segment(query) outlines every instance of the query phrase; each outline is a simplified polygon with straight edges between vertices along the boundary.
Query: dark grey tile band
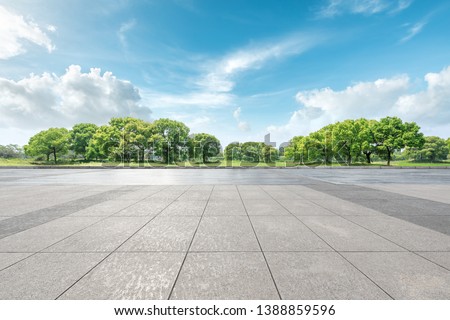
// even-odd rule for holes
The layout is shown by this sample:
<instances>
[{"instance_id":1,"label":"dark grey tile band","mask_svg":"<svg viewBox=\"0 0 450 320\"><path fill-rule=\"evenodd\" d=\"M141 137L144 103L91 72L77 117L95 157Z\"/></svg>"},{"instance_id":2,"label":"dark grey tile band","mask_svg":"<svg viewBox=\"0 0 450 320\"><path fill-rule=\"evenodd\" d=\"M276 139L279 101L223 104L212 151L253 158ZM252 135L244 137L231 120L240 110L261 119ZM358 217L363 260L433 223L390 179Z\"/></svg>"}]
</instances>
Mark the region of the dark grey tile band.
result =
<instances>
[{"instance_id":1,"label":"dark grey tile band","mask_svg":"<svg viewBox=\"0 0 450 320\"><path fill-rule=\"evenodd\" d=\"M443 203L384 191L372 189L367 187L351 185L340 185L324 182L317 184L312 184L305 186L320 192L375 210L396 218L413 223L420 226L440 232L444 234L450 235L450 205Z\"/></svg>"},{"instance_id":2,"label":"dark grey tile band","mask_svg":"<svg viewBox=\"0 0 450 320\"><path fill-rule=\"evenodd\" d=\"M6 219L0 221L0 239L4 238L8 236L31 228L71 214L94 205L110 200L115 199L120 196L138 189L140 187L134 186L125 186L127 187L122 187L112 190L89 196L49 207L37 210L17 216Z\"/></svg>"}]
</instances>

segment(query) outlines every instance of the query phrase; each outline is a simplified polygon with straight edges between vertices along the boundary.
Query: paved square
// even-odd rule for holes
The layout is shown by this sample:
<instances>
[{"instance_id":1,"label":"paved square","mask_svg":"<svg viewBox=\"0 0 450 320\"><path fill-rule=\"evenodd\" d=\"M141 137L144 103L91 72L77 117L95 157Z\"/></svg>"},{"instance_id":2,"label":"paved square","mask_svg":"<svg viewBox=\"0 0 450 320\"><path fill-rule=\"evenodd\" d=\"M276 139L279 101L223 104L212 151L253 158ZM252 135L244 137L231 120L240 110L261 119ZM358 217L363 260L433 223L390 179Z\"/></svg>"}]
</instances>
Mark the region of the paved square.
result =
<instances>
[{"instance_id":1,"label":"paved square","mask_svg":"<svg viewBox=\"0 0 450 320\"><path fill-rule=\"evenodd\" d=\"M0 169L0 299L450 299L450 169L268 169L100 169Z\"/></svg>"}]
</instances>

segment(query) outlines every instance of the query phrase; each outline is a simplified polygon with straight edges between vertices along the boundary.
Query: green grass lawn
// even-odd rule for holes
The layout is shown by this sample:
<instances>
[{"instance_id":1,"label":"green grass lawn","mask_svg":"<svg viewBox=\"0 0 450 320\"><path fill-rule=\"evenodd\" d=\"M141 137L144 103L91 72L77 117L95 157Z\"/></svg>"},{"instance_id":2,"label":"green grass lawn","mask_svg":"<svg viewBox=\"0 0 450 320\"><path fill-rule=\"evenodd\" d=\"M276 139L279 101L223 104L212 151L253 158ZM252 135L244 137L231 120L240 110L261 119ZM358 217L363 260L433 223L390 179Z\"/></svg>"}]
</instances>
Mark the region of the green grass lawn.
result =
<instances>
[{"instance_id":1,"label":"green grass lawn","mask_svg":"<svg viewBox=\"0 0 450 320\"><path fill-rule=\"evenodd\" d=\"M0 166L33 166L33 165L29 159L8 159L0 158Z\"/></svg>"},{"instance_id":2,"label":"green grass lawn","mask_svg":"<svg viewBox=\"0 0 450 320\"><path fill-rule=\"evenodd\" d=\"M124 164L120 162L97 162L69 161L59 162L58 166L105 166L146 167L231 167L287 167L306 166L313 167L323 166L325 165L316 163L306 164L301 164L291 161L279 161L268 163L258 162L234 161L236 160L230 161L221 160L221 161L203 164L204 163L186 162L179 162L169 165L165 163L155 162L150 162L140 163L132 162ZM8 159L0 158L0 166L47 166L45 165L53 166L53 162L40 161L36 161L32 159ZM390 166L409 166L413 167L444 166L450 166L450 162L448 159L447 161L430 163L409 161L392 161ZM352 164L352 166L386 166L386 161L381 162L375 162L371 164L363 163ZM333 163L332 167L347 166L347 164Z\"/></svg>"},{"instance_id":3,"label":"green grass lawn","mask_svg":"<svg viewBox=\"0 0 450 320\"><path fill-rule=\"evenodd\" d=\"M446 160L448 161L429 163L424 162L404 161L395 161L390 163L394 166L409 166L413 167L415 166L419 167L432 166L450 166L450 161Z\"/></svg>"}]
</instances>

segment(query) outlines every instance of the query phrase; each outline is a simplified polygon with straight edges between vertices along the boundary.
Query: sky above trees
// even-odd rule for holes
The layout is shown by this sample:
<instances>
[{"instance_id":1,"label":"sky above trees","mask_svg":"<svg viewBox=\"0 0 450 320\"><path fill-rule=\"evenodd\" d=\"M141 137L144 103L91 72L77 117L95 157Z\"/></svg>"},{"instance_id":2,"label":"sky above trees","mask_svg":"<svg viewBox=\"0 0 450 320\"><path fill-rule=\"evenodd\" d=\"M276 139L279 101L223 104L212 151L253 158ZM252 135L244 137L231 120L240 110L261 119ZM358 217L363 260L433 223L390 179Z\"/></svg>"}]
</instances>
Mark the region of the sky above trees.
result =
<instances>
[{"instance_id":1,"label":"sky above trees","mask_svg":"<svg viewBox=\"0 0 450 320\"><path fill-rule=\"evenodd\" d=\"M0 144L25 144L33 134L49 127L72 127L75 123L88 122L105 125L111 117L134 116L147 121L164 117L184 122L195 132L209 132L218 137L224 146L233 141L261 141L268 132L278 144L298 135L305 135L335 121L362 117L377 119L387 116L398 116L407 121L417 121L425 135L450 137L450 2L442 0L339 0L279 1L249 0L245 1L171 0L126 1L48 0L0 0Z\"/></svg>"}]
</instances>

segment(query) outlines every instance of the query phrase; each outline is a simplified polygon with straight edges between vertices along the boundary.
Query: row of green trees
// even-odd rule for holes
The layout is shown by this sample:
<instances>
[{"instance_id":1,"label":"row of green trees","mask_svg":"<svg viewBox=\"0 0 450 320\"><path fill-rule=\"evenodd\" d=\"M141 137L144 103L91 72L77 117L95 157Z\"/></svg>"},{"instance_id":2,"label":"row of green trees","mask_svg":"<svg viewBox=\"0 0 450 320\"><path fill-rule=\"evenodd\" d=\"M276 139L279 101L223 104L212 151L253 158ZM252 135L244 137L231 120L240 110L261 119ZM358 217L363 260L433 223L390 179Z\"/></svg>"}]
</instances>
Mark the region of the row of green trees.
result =
<instances>
[{"instance_id":1,"label":"row of green trees","mask_svg":"<svg viewBox=\"0 0 450 320\"><path fill-rule=\"evenodd\" d=\"M16 144L10 144L8 145L0 145L0 158L10 159L13 158L23 158L25 155L22 147Z\"/></svg>"},{"instance_id":2,"label":"row of green trees","mask_svg":"<svg viewBox=\"0 0 450 320\"><path fill-rule=\"evenodd\" d=\"M244 161L251 162L264 162L266 163L273 162L279 159L279 153L277 149L266 144L261 142L244 142L246 143L233 142L226 146L224 150L224 156L226 160Z\"/></svg>"},{"instance_id":3,"label":"row of green trees","mask_svg":"<svg viewBox=\"0 0 450 320\"><path fill-rule=\"evenodd\" d=\"M301 163L322 163L329 164L333 162L337 162L350 164L364 161L371 164L372 156L376 155L386 160L389 166L395 151L404 150L406 154L415 159L420 160L436 161L446 159L449 152L447 141L437 137L425 137L420 131L420 127L414 122L403 122L399 117L385 117L378 121L365 119L347 120L328 125L306 136L297 136L291 139L289 146L285 148L285 157Z\"/></svg>"},{"instance_id":4,"label":"row of green trees","mask_svg":"<svg viewBox=\"0 0 450 320\"><path fill-rule=\"evenodd\" d=\"M112 118L107 125L98 126L94 124L86 123L75 124L71 130L63 128L52 128L42 131L30 138L29 143L24 147L25 155L54 161L56 163L59 157L70 155L73 159L80 158L87 161L106 161L131 162L157 161L168 164L186 161L205 163L218 160L221 156L221 143L215 136L206 133L190 134L190 129L181 122L168 119L160 119L150 122L130 117L124 118ZM223 150L223 157L228 161L262 162L273 163L283 155L283 159L305 164L329 164L336 162L349 164L363 162L371 163L373 157L386 159L389 166L394 154L402 150L402 157L419 161L438 161L447 159L450 146L450 138L446 141L438 137L425 137L420 131L420 127L414 122L404 122L396 117L386 117L378 121L365 119L347 120L328 125L306 136L297 136L291 139L288 146L279 150L260 142L231 143ZM0 146L0 157L12 157L23 152L18 145Z\"/></svg>"},{"instance_id":5,"label":"row of green trees","mask_svg":"<svg viewBox=\"0 0 450 320\"><path fill-rule=\"evenodd\" d=\"M215 136L205 133L194 134L190 135L190 130L184 123L168 119L160 119L150 123L146 121L130 117L123 118L112 118L107 125L99 126L88 123L75 124L71 130L63 128L52 128L42 131L30 138L29 143L24 148L26 155L33 156L44 156L48 162L52 158L56 164L58 157L72 152L74 157L81 157L85 160L103 160L127 162L134 160L139 162L156 160L165 163L171 163L190 160L208 162L210 158L218 155L221 149L220 142Z\"/></svg>"}]
</instances>

